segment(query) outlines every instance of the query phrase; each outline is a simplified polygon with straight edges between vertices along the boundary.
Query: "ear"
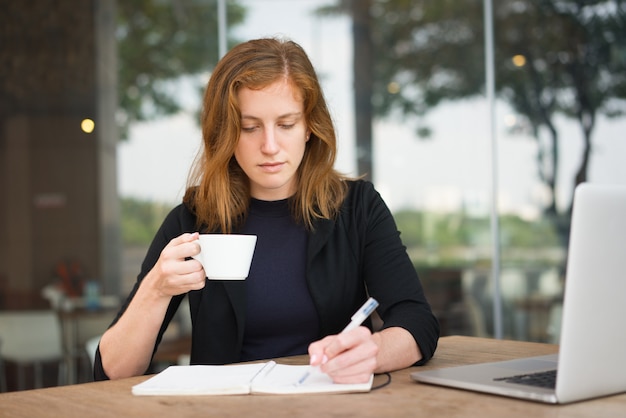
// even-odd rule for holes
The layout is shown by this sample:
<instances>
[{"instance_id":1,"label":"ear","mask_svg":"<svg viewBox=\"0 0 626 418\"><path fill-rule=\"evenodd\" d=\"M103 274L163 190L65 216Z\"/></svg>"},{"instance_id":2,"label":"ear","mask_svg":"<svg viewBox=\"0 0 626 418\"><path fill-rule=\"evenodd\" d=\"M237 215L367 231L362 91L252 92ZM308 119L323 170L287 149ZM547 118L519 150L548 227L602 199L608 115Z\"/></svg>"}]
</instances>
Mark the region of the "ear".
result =
<instances>
[{"instance_id":1,"label":"ear","mask_svg":"<svg viewBox=\"0 0 626 418\"><path fill-rule=\"evenodd\" d=\"M308 142L310 138L311 132L311 130L307 129L306 133L306 137L304 138L306 138L305 142Z\"/></svg>"}]
</instances>

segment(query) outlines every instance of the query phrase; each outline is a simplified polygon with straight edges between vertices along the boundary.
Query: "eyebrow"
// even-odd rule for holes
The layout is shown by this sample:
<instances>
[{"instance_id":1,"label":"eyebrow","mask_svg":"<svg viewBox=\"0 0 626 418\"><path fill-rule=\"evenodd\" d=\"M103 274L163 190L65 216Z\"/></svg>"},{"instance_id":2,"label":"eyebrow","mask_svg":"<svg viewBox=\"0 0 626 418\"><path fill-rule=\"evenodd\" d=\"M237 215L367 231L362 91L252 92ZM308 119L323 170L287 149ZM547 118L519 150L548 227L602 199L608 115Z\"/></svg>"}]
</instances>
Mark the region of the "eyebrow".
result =
<instances>
[{"instance_id":1,"label":"eyebrow","mask_svg":"<svg viewBox=\"0 0 626 418\"><path fill-rule=\"evenodd\" d=\"M284 119L294 117L298 118L302 118L304 113L300 112L294 112L292 113L288 113L278 116L277 120L278 119ZM259 120L260 118L250 115L242 115L241 119Z\"/></svg>"}]
</instances>

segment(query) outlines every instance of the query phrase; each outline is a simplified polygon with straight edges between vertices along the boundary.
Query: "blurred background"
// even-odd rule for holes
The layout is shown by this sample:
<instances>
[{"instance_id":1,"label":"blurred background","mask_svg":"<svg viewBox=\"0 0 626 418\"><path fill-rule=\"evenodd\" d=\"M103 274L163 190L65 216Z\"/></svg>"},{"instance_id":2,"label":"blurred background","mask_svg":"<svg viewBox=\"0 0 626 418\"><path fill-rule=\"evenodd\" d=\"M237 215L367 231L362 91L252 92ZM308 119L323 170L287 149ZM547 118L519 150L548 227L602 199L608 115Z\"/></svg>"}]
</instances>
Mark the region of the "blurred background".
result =
<instances>
[{"instance_id":1,"label":"blurred background","mask_svg":"<svg viewBox=\"0 0 626 418\"><path fill-rule=\"evenodd\" d=\"M581 182L626 184L626 5L618 0L592 1L456 0L88 0L5 0L0 7L0 354L0 391L91 381L91 351L134 283L150 241L167 212L181 201L188 171L202 138L198 122L202 92L216 62L231 45L256 37L277 36L292 39L304 46L317 70L338 131L339 149L337 169L349 175L364 175L373 182L389 206L442 327L442 335L459 334L558 343L573 190ZM155 368L180 361L188 348L189 319L183 308L155 359Z\"/></svg>"}]
</instances>

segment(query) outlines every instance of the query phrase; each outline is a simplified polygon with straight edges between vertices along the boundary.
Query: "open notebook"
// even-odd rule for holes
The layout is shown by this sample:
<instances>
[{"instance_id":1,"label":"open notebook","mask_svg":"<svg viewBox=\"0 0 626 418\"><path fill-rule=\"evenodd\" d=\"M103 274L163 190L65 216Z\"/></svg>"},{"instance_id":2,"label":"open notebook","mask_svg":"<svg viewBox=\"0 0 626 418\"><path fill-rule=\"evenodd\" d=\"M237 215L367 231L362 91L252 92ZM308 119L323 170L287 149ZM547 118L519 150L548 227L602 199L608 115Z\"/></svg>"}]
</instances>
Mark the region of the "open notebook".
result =
<instances>
[{"instance_id":1,"label":"open notebook","mask_svg":"<svg viewBox=\"0 0 626 418\"><path fill-rule=\"evenodd\" d=\"M626 391L626 333L623 326L623 320L626 316L626 187L583 184L577 187L575 192L568 257L559 354L505 361L453 367L411 373L412 378L416 381L549 403L565 403L618 393ZM531 375L540 371L544 378L553 378L554 387L545 381L530 385Z\"/></svg>"},{"instance_id":2,"label":"open notebook","mask_svg":"<svg viewBox=\"0 0 626 418\"><path fill-rule=\"evenodd\" d=\"M263 363L225 365L221 366L203 365L179 366L171 366L153 377L132 387L132 394L137 395L224 395L247 394L286 394L367 392L371 390L373 374L368 382L359 384L336 384L325 374L307 365L289 365L279 364L273 361ZM298 383L300 379L310 367L311 375L302 384Z\"/></svg>"}]
</instances>

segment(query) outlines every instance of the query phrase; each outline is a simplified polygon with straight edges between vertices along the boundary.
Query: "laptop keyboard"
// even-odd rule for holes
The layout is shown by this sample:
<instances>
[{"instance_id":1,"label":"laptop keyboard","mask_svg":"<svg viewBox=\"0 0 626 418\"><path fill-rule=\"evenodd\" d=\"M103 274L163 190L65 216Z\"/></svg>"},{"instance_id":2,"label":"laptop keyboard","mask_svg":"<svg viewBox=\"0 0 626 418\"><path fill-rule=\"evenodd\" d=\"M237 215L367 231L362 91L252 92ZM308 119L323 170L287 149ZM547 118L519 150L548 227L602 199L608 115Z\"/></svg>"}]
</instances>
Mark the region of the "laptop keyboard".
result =
<instances>
[{"instance_id":1,"label":"laptop keyboard","mask_svg":"<svg viewBox=\"0 0 626 418\"><path fill-rule=\"evenodd\" d=\"M556 378L557 370L551 370L547 371L533 373L517 375L506 377L493 379L496 381L503 381L507 383L521 384L539 387L548 388L555 388L556 382Z\"/></svg>"}]
</instances>

